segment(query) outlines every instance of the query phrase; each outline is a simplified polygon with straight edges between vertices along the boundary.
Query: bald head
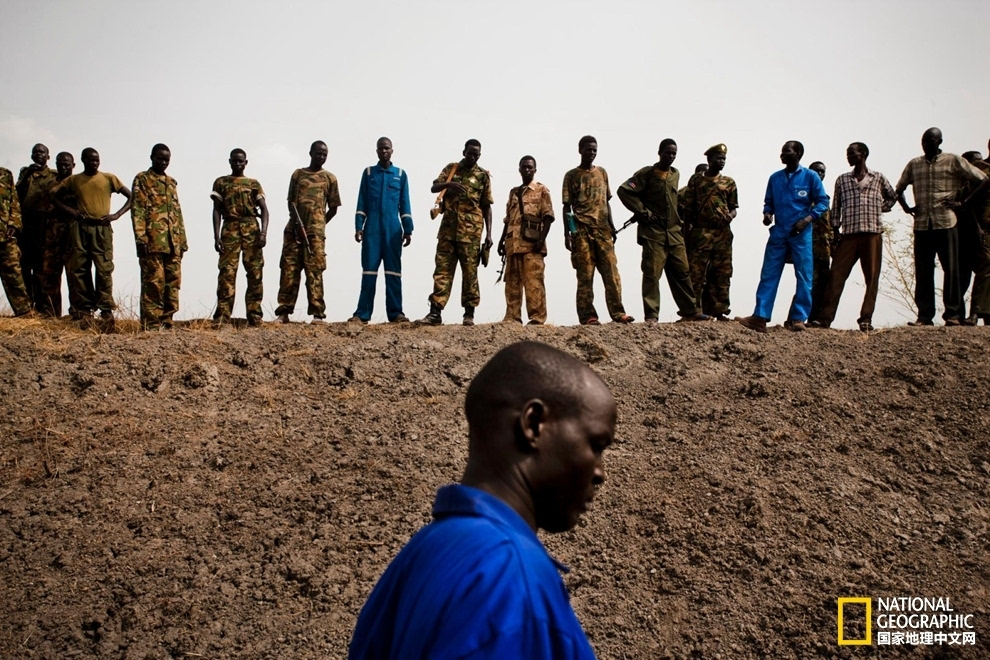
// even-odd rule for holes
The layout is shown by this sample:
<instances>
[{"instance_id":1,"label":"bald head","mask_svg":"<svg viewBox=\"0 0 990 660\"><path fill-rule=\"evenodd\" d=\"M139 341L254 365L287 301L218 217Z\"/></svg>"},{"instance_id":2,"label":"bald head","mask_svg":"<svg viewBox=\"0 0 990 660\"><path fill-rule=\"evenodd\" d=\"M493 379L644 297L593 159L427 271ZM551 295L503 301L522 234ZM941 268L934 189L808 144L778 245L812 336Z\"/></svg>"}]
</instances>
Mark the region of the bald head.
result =
<instances>
[{"instance_id":1,"label":"bald head","mask_svg":"<svg viewBox=\"0 0 990 660\"><path fill-rule=\"evenodd\" d=\"M938 155L942 141L942 133L940 129L936 127L931 127L924 132L921 142L925 156L931 159Z\"/></svg>"},{"instance_id":2,"label":"bald head","mask_svg":"<svg viewBox=\"0 0 990 660\"><path fill-rule=\"evenodd\" d=\"M513 507L532 527L554 532L564 531L574 526L604 479L602 452L613 442L616 419L615 401L605 382L581 361L559 350L538 342L521 342L502 349L479 372L468 389L465 404L470 436L468 464L462 483L491 492Z\"/></svg>"}]
</instances>

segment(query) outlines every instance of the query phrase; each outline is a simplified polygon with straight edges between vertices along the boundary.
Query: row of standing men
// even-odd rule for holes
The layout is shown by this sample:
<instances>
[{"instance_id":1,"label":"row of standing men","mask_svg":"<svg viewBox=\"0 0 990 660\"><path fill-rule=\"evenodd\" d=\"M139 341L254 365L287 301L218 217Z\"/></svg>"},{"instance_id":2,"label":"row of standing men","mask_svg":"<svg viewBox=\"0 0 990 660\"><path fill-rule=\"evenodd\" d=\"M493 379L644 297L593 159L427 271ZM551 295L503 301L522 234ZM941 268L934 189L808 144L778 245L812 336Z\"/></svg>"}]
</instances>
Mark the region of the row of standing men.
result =
<instances>
[{"instance_id":1,"label":"row of standing men","mask_svg":"<svg viewBox=\"0 0 990 660\"><path fill-rule=\"evenodd\" d=\"M88 318L96 311L112 320L112 223L130 209L142 278L141 317L143 328L170 327L178 305L182 254L188 249L175 180L165 174L171 153L163 143L152 148L150 169L135 176L131 191L115 175L99 172L99 155L94 148L83 150L84 173L72 176L73 155L60 152L54 172L48 168L49 150L39 143L32 151L32 165L22 169L15 186L8 171L0 170L0 206L8 227L2 246L3 282L15 314L36 310L61 315L61 270L67 273L72 317ZM728 320L732 253L731 223L739 206L735 181L721 174L728 153L724 143L713 146L686 186L679 188L675 140L661 141L658 162L637 171L616 192L634 216L617 230L609 206L611 191L606 170L594 165L598 141L587 135L578 142L581 164L564 175L565 244L578 277L576 309L581 324L599 324L593 300L594 271L601 273L610 319L624 324L634 320L624 311L614 246L617 233L634 223L642 250L642 293L646 323L656 323L660 311L659 279L665 272L680 316L685 321ZM826 169L820 161L802 169L803 145L789 140L780 153L785 168L771 176L765 201L764 223L771 226L755 314L738 320L751 329L765 331L784 263L793 262L799 286L784 326L801 331L806 321L827 328L834 317L842 287L855 261L860 259L868 285L859 321L861 329L870 330L879 278L882 245L880 216L898 199L916 221L933 191L915 181L915 158L904 171L896 192L882 174L867 169L868 148L862 143L851 144L846 155L853 170L837 179L831 215L822 183ZM438 198L431 216L441 216L429 314L417 323L440 324L458 264L462 271L463 324L471 325L480 299L476 271L491 249L491 175L479 165L481 143L469 139L459 161L448 164L432 184ZM392 164L392 141L383 137L375 144L379 162L363 171L356 212L355 240L362 243L362 286L357 309L349 321L367 323L373 310L378 271L384 261L388 321L408 322L402 310L401 252L411 241L413 228L407 173ZM292 173L288 197L289 222L283 233L277 320L289 322L305 271L309 313L317 323L326 318L321 279L325 264L325 227L341 204L335 176L323 169L328 153L325 142L311 145L309 166ZM244 176L247 154L239 148L230 153L231 175L216 179L212 188L215 247L219 257L216 321L230 321L238 260L243 262L247 277L246 307L249 324L261 323L263 251L270 217L260 182ZM535 181L536 159L525 155L518 166L523 184L510 190L498 252L504 259L506 322L520 322L523 294L530 324L546 322L543 257L554 214L549 189ZM990 315L987 280L990 258L960 259L947 249L931 249L932 268L936 254L957 278L946 278L946 321L975 322ZM963 193L967 184L977 201L961 208L983 207L981 172L951 154L941 154L936 145L928 166L949 171ZM930 325L934 312L933 272L925 274L924 254L917 256L919 321L913 325ZM961 311L961 265L976 271L972 312L968 318ZM954 194L928 202L938 212L959 204ZM111 215L111 194L124 194L128 203ZM915 187L916 207L907 207L902 193L909 184ZM971 214L979 231L981 209ZM23 232L17 206L24 209Z\"/></svg>"}]
</instances>

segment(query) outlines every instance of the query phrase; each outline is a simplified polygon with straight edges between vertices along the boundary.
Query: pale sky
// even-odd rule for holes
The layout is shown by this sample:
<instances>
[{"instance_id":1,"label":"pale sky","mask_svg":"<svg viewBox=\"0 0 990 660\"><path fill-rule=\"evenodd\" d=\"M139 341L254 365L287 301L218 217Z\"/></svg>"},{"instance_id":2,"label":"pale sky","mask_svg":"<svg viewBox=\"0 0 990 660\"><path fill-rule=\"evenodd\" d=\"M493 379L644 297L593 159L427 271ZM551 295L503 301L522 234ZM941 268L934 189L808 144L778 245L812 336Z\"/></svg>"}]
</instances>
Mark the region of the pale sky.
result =
<instances>
[{"instance_id":1,"label":"pale sky","mask_svg":"<svg viewBox=\"0 0 990 660\"><path fill-rule=\"evenodd\" d=\"M307 165L309 143L323 139L331 150L326 167L338 177L343 206L327 230L328 268L324 275L328 321L345 321L356 308L360 285L360 249L353 239L357 189L362 169L376 162L375 141L384 134L394 142L394 163L409 172L416 231L403 259L404 310L413 319L428 312L438 223L430 220L431 183L446 164L459 159L465 140L477 137L484 147L480 164L493 174L493 240L497 240L509 189L518 183L517 160L527 153L539 160L536 178L550 188L558 214L547 260L548 323L575 324L575 275L563 246L560 193L563 174L578 163L577 140L586 133L599 138L599 160L615 189L638 168L655 162L659 140L672 136L680 147L675 165L686 179L711 144L728 144L726 174L737 180L740 204L735 231L732 314L751 315L767 233L760 220L767 177L780 166L778 149L789 138L805 143L804 165L824 160L830 195L850 141L864 141L872 150L868 164L895 183L908 159L920 154L920 136L931 125L943 129L945 152L987 151L990 65L990 3L979 0L932 3L903 0L812 2L467 2L455 0L355 2L33 1L6 0L0 30L0 164L15 173L30 162L31 145L43 141L52 152L72 151L81 173L80 150L91 145L101 151L102 168L130 184L135 174L148 168L150 148L156 141L170 145L190 246L184 260L179 319L210 317L215 305L217 258L213 245L209 194L214 178L228 174L228 152L238 146L249 153L247 175L261 180L273 212L264 274L266 320L272 319L278 287L281 232L287 218L284 200L292 169ZM129 214L115 223L115 295L137 312L139 274ZM619 236L617 251L626 311L642 320L640 250L632 228ZM496 283L497 261L480 275L479 323L500 320L504 312L504 288ZM857 265L843 297L835 327L854 327L864 289ZM896 325L916 315L880 295L874 324ZM794 290L793 269L785 269L772 323L783 322ZM665 278L661 283L661 321L677 319ZM460 272L444 320L460 321ZM385 321L384 278L380 277L373 322ZM885 221L906 233L908 219L897 209ZM244 269L239 270L236 315L243 317ZM308 320L303 287L293 320ZM596 275L596 307L606 317L603 289ZM628 215L616 196L611 207L619 225Z\"/></svg>"}]
</instances>

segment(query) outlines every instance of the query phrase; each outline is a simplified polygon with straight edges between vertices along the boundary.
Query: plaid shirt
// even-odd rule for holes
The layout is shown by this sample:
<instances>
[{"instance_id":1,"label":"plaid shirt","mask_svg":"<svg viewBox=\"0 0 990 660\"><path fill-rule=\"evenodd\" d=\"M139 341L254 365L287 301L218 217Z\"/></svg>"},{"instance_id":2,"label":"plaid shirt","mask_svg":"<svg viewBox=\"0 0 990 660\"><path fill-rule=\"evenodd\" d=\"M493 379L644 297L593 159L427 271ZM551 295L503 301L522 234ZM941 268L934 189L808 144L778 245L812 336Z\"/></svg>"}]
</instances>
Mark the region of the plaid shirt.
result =
<instances>
[{"instance_id":1,"label":"plaid shirt","mask_svg":"<svg viewBox=\"0 0 990 660\"><path fill-rule=\"evenodd\" d=\"M897 185L897 192L901 193L911 184L913 188L916 210L914 217L914 231L953 228L956 224L956 217L952 209L943 205L948 201L953 200L967 182L981 183L987 176L959 156L940 152L932 162L923 156L912 159L905 168Z\"/></svg>"},{"instance_id":2,"label":"plaid shirt","mask_svg":"<svg viewBox=\"0 0 990 660\"><path fill-rule=\"evenodd\" d=\"M864 233L881 233L883 229L882 222L882 214L890 211L896 200L895 191L883 173L867 170L862 185L851 172L844 173L837 178L835 184L831 217L832 225L837 228L841 227L843 234Z\"/></svg>"}]
</instances>

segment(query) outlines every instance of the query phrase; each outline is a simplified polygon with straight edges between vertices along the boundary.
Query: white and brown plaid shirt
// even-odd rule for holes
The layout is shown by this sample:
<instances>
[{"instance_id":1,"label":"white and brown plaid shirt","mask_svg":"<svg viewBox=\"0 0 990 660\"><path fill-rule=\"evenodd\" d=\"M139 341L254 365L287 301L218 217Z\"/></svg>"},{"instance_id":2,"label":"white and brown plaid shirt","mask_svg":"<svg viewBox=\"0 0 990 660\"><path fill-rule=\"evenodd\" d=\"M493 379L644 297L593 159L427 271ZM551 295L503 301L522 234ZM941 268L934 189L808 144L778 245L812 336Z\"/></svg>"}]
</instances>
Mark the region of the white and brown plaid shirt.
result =
<instances>
[{"instance_id":1,"label":"white and brown plaid shirt","mask_svg":"<svg viewBox=\"0 0 990 660\"><path fill-rule=\"evenodd\" d=\"M916 210L914 217L914 231L953 228L956 224L956 217L952 209L944 203L954 200L959 191L969 182L980 184L987 176L957 155L941 152L931 161L922 156L912 159L905 168L897 185L897 192L903 192L909 184L913 187Z\"/></svg>"},{"instance_id":2,"label":"white and brown plaid shirt","mask_svg":"<svg viewBox=\"0 0 990 660\"><path fill-rule=\"evenodd\" d=\"M867 170L862 183L856 179L853 172L844 173L836 179L831 212L831 220L834 227L841 228L843 234L862 233L881 233L883 229L882 222L882 214L890 211L896 200L894 188L882 173Z\"/></svg>"}]
</instances>

